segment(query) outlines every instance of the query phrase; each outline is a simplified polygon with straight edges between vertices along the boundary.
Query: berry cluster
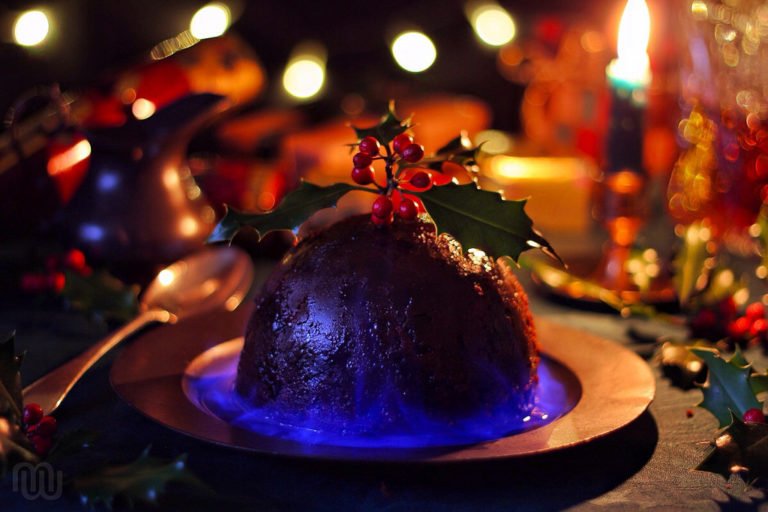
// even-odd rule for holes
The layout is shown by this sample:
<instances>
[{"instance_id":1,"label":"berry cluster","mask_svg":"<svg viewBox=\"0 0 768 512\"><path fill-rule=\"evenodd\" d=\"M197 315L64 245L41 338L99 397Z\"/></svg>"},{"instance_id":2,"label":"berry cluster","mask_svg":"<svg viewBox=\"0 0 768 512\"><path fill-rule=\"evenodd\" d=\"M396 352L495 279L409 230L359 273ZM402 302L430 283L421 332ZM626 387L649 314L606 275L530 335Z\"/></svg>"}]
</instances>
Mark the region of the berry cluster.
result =
<instances>
[{"instance_id":1,"label":"berry cluster","mask_svg":"<svg viewBox=\"0 0 768 512\"><path fill-rule=\"evenodd\" d=\"M22 275L20 281L20 287L23 292L28 293L38 293L51 291L57 294L63 291L66 281L64 270L70 270L82 275L88 275L93 271L87 264L85 256L82 251L76 249L72 249L63 255L53 255L48 257L45 264L46 272L30 272Z\"/></svg>"},{"instance_id":2,"label":"berry cluster","mask_svg":"<svg viewBox=\"0 0 768 512\"><path fill-rule=\"evenodd\" d=\"M351 175L354 182L360 185L374 185L378 191L379 195L372 205L371 219L375 225L380 226L391 224L395 214L405 220L412 220L418 215L419 207L415 200L399 193L395 197L394 192L402 190L401 186L406 184L416 190L426 190L432 186L432 178L430 174L422 170L414 173L406 178L403 171L422 160L424 156L424 148L413 140L412 136L406 133L401 133L393 138L391 144L382 144L374 136L367 136L360 140L357 153L353 156L353 169ZM376 160L381 160L385 163L386 184L382 186L376 182L376 174L372 163ZM399 166L395 172L395 165Z\"/></svg>"},{"instance_id":3,"label":"berry cluster","mask_svg":"<svg viewBox=\"0 0 768 512\"><path fill-rule=\"evenodd\" d=\"M25 431L27 436L34 448L36 454L43 457L49 452L53 442L53 438L57 429L57 422L52 416L44 415L42 408L37 403L31 403L24 406L22 418Z\"/></svg>"},{"instance_id":4,"label":"berry cluster","mask_svg":"<svg viewBox=\"0 0 768 512\"><path fill-rule=\"evenodd\" d=\"M689 328L693 337L718 341L722 340L726 346L723 348L731 350L737 345L743 348L751 344L761 344L768 347L768 324L765 307L761 302L755 302L748 305L745 310L743 315L739 315L735 302L730 297L721 301L714 306L701 309L696 315L689 320Z\"/></svg>"}]
</instances>

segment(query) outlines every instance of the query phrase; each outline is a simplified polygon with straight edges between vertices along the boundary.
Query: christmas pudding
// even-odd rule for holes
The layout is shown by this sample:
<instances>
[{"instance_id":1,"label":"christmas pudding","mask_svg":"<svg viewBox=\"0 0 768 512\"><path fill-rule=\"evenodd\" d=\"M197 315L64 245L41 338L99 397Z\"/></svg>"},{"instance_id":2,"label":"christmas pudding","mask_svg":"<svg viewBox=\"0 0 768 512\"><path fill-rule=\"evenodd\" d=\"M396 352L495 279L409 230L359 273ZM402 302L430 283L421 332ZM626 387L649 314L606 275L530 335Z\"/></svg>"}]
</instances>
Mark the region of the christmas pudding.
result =
<instances>
[{"instance_id":1,"label":"christmas pudding","mask_svg":"<svg viewBox=\"0 0 768 512\"><path fill-rule=\"evenodd\" d=\"M439 183L441 168L431 162L473 164L474 153L460 138L430 159L405 131L410 127L390 111L374 129L357 131L360 139L351 178L360 186L344 184L320 187L304 183L269 214L252 215L230 210L211 236L213 240L231 239L242 226L254 227L260 234L276 229L293 229L319 208L332 206L346 191L364 189L377 193L370 215L353 216L306 236L286 254L265 283L248 324L234 387L245 402L262 413L263 420L320 435L316 438L326 443L330 432L343 444L345 438L412 442L421 445L471 442L498 437L520 428L534 410L538 357L535 333L525 294L502 255L514 258L530 247L550 249L523 211L524 201L504 201L498 194L480 190L473 184ZM378 185L373 160L383 160L387 185Z\"/></svg>"},{"instance_id":2,"label":"christmas pudding","mask_svg":"<svg viewBox=\"0 0 768 512\"><path fill-rule=\"evenodd\" d=\"M524 417L532 410L537 358L534 329L524 293L506 264L493 264L487 257L466 258L455 241L446 236L436 236L434 226L421 220L394 222L390 229L379 229L365 216L355 216L307 238L290 251L265 284L248 325L236 381L236 391L256 406L274 405L285 413L282 421L297 421L319 428L357 429L410 432L417 414L429 422L454 422L476 417Z\"/></svg>"}]
</instances>

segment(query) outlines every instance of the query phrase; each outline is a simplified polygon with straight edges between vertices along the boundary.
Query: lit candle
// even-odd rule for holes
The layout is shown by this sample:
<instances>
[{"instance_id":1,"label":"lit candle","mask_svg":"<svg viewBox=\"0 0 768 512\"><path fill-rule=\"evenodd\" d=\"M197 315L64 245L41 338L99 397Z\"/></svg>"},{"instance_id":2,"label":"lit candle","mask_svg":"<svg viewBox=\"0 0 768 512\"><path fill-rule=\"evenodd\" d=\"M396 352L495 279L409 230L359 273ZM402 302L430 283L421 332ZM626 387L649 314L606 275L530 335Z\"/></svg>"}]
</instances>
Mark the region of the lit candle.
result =
<instances>
[{"instance_id":1,"label":"lit candle","mask_svg":"<svg viewBox=\"0 0 768 512\"><path fill-rule=\"evenodd\" d=\"M606 70L611 93L611 115L607 141L607 172L614 172L624 170L642 170L642 160L643 122L646 100L646 89L651 79L647 50L650 28L650 16L645 0L628 0L620 22L617 48L618 58L612 61Z\"/></svg>"}]
</instances>

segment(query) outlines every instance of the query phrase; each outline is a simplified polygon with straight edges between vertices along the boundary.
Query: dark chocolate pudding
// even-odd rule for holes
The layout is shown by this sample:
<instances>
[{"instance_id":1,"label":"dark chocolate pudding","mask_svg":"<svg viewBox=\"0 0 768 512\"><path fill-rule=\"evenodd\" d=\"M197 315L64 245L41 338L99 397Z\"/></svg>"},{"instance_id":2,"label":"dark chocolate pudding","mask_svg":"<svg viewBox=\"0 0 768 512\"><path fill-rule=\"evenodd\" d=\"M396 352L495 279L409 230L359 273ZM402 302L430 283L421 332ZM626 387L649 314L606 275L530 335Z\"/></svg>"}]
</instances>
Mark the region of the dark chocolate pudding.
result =
<instances>
[{"instance_id":1,"label":"dark chocolate pudding","mask_svg":"<svg viewBox=\"0 0 768 512\"><path fill-rule=\"evenodd\" d=\"M335 429L340 432L409 435L438 423L457 424L469 419L491 422L500 417L519 420L530 412L533 404L538 359L534 328L526 296L506 263L495 263L481 255L464 256L458 243L447 235L436 236L432 223L400 220L385 228L374 227L368 215L349 218L306 238L289 251L265 284L247 328L236 380L236 391L250 404L275 411L272 420L310 429Z\"/></svg>"}]
</instances>

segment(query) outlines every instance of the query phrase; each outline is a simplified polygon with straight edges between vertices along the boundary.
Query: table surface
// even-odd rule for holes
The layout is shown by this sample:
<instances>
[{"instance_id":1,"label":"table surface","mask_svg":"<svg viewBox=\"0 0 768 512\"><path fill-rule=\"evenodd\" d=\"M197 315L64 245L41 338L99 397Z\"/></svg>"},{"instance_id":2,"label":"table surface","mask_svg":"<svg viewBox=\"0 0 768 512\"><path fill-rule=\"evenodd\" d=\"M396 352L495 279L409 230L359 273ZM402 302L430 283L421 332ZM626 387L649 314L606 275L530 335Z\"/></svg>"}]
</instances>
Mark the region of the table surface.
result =
<instances>
[{"instance_id":1,"label":"table surface","mask_svg":"<svg viewBox=\"0 0 768 512\"><path fill-rule=\"evenodd\" d=\"M592 443L564 451L520 459L441 466L421 466L323 462L256 455L202 442L169 430L140 415L116 396L109 385L109 368L113 354L86 375L56 413L61 432L82 428L102 433L95 446L69 460L82 469L105 461L120 462L133 460L150 444L154 455L170 458L187 452L189 468L215 492L190 495L186 489L173 486L161 502L161 510L209 510L216 505L232 510L494 510L640 510L768 510L767 492L747 486L734 477L727 483L721 476L692 470L702 459L715 432L717 423L707 411L693 407L701 398L698 389L684 391L672 386L653 364L657 379L657 395L649 410L625 428ZM18 349L27 351L22 377L26 384L81 351L106 333L108 327L80 314L9 304L0 309L0 333L16 329ZM665 326L645 320L624 320L614 315L580 311L551 303L531 293L532 308L537 315L603 336L647 356L651 347L631 343L626 334L629 325L661 333L669 331ZM67 495L55 501L27 500L12 489L8 478L0 486L1 510L81 510L77 497ZM763 369L768 361L764 355L754 350L747 353Z\"/></svg>"}]
</instances>

